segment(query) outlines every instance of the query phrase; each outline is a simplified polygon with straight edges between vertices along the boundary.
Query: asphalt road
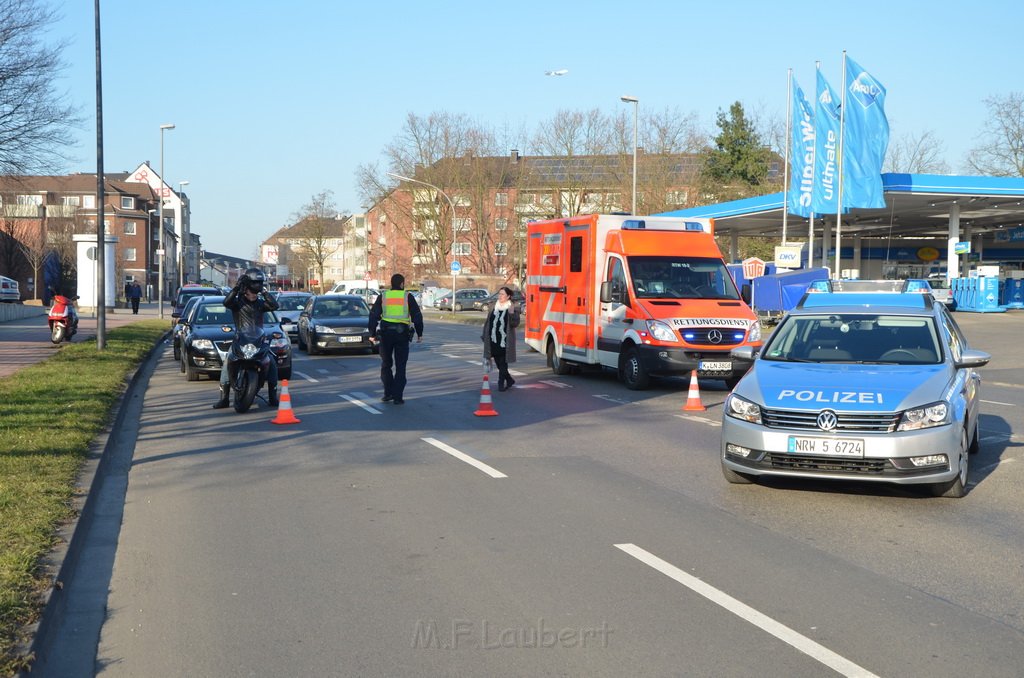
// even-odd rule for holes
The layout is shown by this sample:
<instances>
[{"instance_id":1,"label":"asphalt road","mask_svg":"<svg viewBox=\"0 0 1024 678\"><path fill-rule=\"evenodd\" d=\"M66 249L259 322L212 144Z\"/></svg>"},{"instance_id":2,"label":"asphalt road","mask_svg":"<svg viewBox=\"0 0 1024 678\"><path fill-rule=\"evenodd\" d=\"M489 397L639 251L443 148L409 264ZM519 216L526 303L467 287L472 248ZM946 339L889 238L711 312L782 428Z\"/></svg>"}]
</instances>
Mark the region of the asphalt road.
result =
<instances>
[{"instance_id":1,"label":"asphalt road","mask_svg":"<svg viewBox=\"0 0 1024 678\"><path fill-rule=\"evenodd\" d=\"M213 410L215 382L186 383L166 347L139 402L137 441L99 514L65 627L32 675L187 676L552 675L1019 676L1024 662L1024 509L1021 505L1024 375L1016 343L1024 315L956 314L972 345L996 356L983 373L982 450L973 465L966 499L936 499L893 486L792 482L732 487L721 476L717 454L723 383L701 384L706 413L684 412L686 380L663 380L646 392L630 392L605 373L553 377L541 357L521 346L516 388L492 395L498 417L475 417L481 393L479 328L428 321L426 340L413 348L405 406L381 404L376 356L297 356L289 393L300 425L274 426L267 407L245 415Z\"/></svg>"}]
</instances>

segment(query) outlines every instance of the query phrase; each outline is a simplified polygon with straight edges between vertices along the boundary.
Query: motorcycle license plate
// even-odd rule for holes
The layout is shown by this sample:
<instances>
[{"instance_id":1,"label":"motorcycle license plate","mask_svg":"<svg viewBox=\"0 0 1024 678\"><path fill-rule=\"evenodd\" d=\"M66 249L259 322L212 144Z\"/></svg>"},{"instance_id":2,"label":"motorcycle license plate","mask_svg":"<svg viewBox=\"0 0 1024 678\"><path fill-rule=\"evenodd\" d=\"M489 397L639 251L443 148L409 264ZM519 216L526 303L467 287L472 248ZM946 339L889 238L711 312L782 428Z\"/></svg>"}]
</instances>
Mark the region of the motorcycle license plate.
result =
<instances>
[{"instance_id":1,"label":"motorcycle license plate","mask_svg":"<svg viewBox=\"0 0 1024 678\"><path fill-rule=\"evenodd\" d=\"M795 436L789 436L787 450L791 454L800 454L830 456L858 458L863 458L865 446L863 439L847 439L815 438Z\"/></svg>"}]
</instances>

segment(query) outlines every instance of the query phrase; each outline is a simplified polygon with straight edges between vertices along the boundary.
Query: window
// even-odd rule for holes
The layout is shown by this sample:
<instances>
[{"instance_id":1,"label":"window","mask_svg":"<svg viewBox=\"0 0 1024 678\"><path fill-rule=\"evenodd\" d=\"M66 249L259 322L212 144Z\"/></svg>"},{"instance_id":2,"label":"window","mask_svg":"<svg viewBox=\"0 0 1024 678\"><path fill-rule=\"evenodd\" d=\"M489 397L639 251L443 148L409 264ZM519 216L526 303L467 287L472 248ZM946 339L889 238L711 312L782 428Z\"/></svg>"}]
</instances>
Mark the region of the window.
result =
<instances>
[{"instance_id":1,"label":"window","mask_svg":"<svg viewBox=\"0 0 1024 678\"><path fill-rule=\"evenodd\" d=\"M495 221L495 230L499 231L503 231L507 230L508 226L508 218L497 218Z\"/></svg>"},{"instance_id":2,"label":"window","mask_svg":"<svg viewBox=\"0 0 1024 678\"><path fill-rule=\"evenodd\" d=\"M80 206L80 196L62 196L60 200L62 205L67 206Z\"/></svg>"},{"instance_id":3,"label":"window","mask_svg":"<svg viewBox=\"0 0 1024 678\"><path fill-rule=\"evenodd\" d=\"M468 217L455 218L455 226L458 231L467 231L471 229L472 223L472 219Z\"/></svg>"},{"instance_id":4,"label":"window","mask_svg":"<svg viewBox=\"0 0 1024 678\"><path fill-rule=\"evenodd\" d=\"M508 243L495 243L495 256L503 256L507 255L508 251Z\"/></svg>"},{"instance_id":5,"label":"window","mask_svg":"<svg viewBox=\"0 0 1024 678\"><path fill-rule=\"evenodd\" d=\"M495 206L508 206L508 193L504 192L495 194Z\"/></svg>"},{"instance_id":6,"label":"window","mask_svg":"<svg viewBox=\"0 0 1024 678\"><path fill-rule=\"evenodd\" d=\"M454 243L453 248L453 254L459 256L469 256L471 253L471 243Z\"/></svg>"},{"instance_id":7,"label":"window","mask_svg":"<svg viewBox=\"0 0 1024 678\"><path fill-rule=\"evenodd\" d=\"M136 235L136 223L132 221L125 221L123 225L123 235Z\"/></svg>"},{"instance_id":8,"label":"window","mask_svg":"<svg viewBox=\"0 0 1024 678\"><path fill-rule=\"evenodd\" d=\"M124 260L133 262L136 261L136 248L124 248Z\"/></svg>"},{"instance_id":9,"label":"window","mask_svg":"<svg viewBox=\"0 0 1024 678\"><path fill-rule=\"evenodd\" d=\"M583 269L583 236L570 237L570 272L581 272Z\"/></svg>"},{"instance_id":10,"label":"window","mask_svg":"<svg viewBox=\"0 0 1024 678\"><path fill-rule=\"evenodd\" d=\"M87 209L95 209L96 203L94 195L87 195L83 197L83 202L82 206Z\"/></svg>"},{"instance_id":11,"label":"window","mask_svg":"<svg viewBox=\"0 0 1024 678\"><path fill-rule=\"evenodd\" d=\"M121 196L121 208L131 210L135 208L135 198L131 196Z\"/></svg>"},{"instance_id":12,"label":"window","mask_svg":"<svg viewBox=\"0 0 1024 678\"><path fill-rule=\"evenodd\" d=\"M37 195L16 195L16 205L33 205L37 206L42 205L42 195L35 194Z\"/></svg>"},{"instance_id":13,"label":"window","mask_svg":"<svg viewBox=\"0 0 1024 678\"><path fill-rule=\"evenodd\" d=\"M670 205L685 205L687 202L688 194L686 190L675 190L673 191L668 191L666 195L666 202Z\"/></svg>"}]
</instances>

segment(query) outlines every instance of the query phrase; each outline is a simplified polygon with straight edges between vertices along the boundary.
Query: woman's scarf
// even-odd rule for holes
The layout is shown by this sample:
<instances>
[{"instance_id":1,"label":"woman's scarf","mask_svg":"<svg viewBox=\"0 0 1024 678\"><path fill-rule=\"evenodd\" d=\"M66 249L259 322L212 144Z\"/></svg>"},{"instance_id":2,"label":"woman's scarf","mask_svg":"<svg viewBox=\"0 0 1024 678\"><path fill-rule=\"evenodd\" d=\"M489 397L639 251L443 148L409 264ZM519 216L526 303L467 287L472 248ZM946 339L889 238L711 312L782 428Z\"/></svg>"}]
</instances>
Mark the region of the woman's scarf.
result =
<instances>
[{"instance_id":1,"label":"woman's scarf","mask_svg":"<svg viewBox=\"0 0 1024 678\"><path fill-rule=\"evenodd\" d=\"M511 301L497 301L494 307L490 338L493 343L503 348L507 348L507 339L508 311L511 307Z\"/></svg>"}]
</instances>

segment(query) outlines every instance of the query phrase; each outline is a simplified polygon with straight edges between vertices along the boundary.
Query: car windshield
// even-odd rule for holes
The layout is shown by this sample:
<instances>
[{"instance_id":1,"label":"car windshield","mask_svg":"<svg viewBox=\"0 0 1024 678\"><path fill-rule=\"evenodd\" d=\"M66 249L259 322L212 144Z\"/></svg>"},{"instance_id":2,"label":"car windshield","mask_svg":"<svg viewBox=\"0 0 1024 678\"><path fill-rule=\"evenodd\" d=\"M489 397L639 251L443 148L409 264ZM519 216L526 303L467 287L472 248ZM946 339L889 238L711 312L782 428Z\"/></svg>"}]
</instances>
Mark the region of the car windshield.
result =
<instances>
[{"instance_id":1,"label":"car windshield","mask_svg":"<svg viewBox=\"0 0 1024 678\"><path fill-rule=\"evenodd\" d=\"M792 315L785 319L773 334L761 355L764 360L816 363L913 364L939 364L942 355L935 325L931 317L877 314L839 313L838 314Z\"/></svg>"},{"instance_id":2,"label":"car windshield","mask_svg":"<svg viewBox=\"0 0 1024 678\"><path fill-rule=\"evenodd\" d=\"M232 312L222 304L205 304L196 309L195 314L195 325L225 325L234 326L234 320ZM263 316L263 321L264 325L270 325L277 324L278 320L276 314L271 311L266 311Z\"/></svg>"},{"instance_id":3,"label":"car windshield","mask_svg":"<svg viewBox=\"0 0 1024 678\"><path fill-rule=\"evenodd\" d=\"M369 318L369 310L365 302L361 299L318 299L314 305L312 315L315 318Z\"/></svg>"},{"instance_id":4,"label":"car windshield","mask_svg":"<svg viewBox=\"0 0 1024 678\"><path fill-rule=\"evenodd\" d=\"M305 305L309 298L308 296L280 296L277 301L278 301L280 311L292 311L301 310Z\"/></svg>"},{"instance_id":5,"label":"car windshield","mask_svg":"<svg viewBox=\"0 0 1024 678\"><path fill-rule=\"evenodd\" d=\"M637 299L667 298L680 299L716 299L739 300L740 298L732 279L725 266L720 260L688 257L665 257L646 256L629 258L629 270Z\"/></svg>"}]
</instances>

